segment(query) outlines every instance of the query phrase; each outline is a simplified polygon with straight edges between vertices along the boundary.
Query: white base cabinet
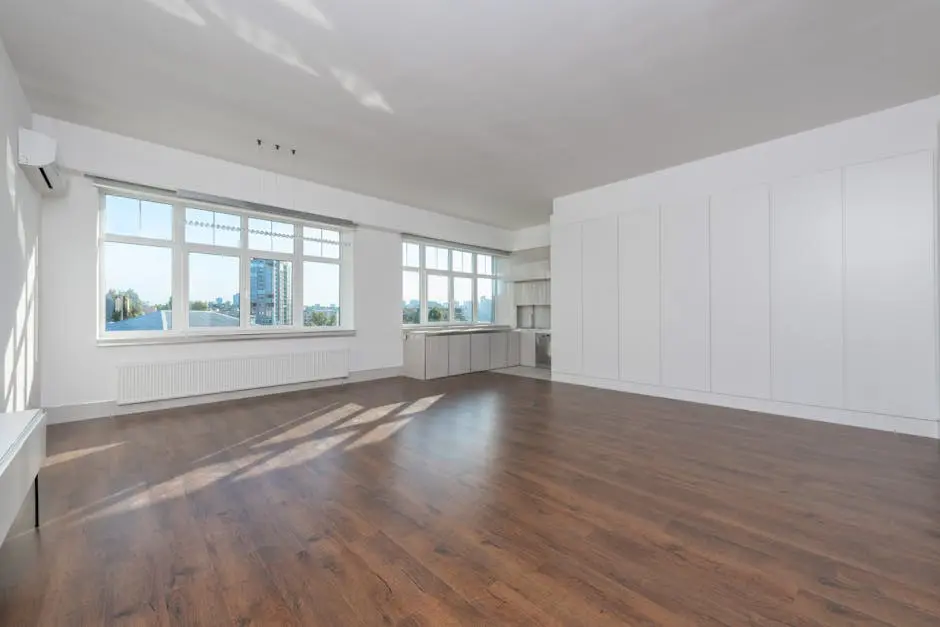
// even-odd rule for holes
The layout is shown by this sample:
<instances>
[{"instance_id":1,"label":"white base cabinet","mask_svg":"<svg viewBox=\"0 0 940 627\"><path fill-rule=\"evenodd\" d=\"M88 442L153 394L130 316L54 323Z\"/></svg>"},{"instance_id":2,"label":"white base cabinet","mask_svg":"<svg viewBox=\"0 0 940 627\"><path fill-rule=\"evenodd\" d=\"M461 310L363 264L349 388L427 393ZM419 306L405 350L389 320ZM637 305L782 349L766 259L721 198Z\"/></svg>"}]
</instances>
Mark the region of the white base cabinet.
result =
<instances>
[{"instance_id":1,"label":"white base cabinet","mask_svg":"<svg viewBox=\"0 0 940 627\"><path fill-rule=\"evenodd\" d=\"M503 368L520 364L522 334L517 331L488 331L440 333L415 332L406 334L404 341L404 374L417 379L432 379Z\"/></svg>"}]
</instances>

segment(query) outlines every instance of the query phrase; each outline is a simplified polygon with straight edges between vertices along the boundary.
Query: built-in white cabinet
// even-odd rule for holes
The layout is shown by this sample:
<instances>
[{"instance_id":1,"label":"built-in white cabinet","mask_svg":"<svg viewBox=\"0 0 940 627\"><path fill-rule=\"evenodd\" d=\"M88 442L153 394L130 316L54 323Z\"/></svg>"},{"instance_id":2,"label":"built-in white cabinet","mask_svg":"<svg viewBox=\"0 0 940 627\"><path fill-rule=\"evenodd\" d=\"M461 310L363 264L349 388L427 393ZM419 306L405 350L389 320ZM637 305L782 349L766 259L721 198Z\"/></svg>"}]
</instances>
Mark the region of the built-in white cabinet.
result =
<instances>
[{"instance_id":1,"label":"built-in white cabinet","mask_svg":"<svg viewBox=\"0 0 940 627\"><path fill-rule=\"evenodd\" d=\"M449 375L451 376L469 373L471 370L471 337L467 334L458 334L448 336L449 359Z\"/></svg>"},{"instance_id":2,"label":"built-in white cabinet","mask_svg":"<svg viewBox=\"0 0 940 627\"><path fill-rule=\"evenodd\" d=\"M770 399L770 269L769 190L764 185L714 195L711 200L710 214L711 358L711 391L730 395Z\"/></svg>"},{"instance_id":3,"label":"built-in white cabinet","mask_svg":"<svg viewBox=\"0 0 940 627\"><path fill-rule=\"evenodd\" d=\"M708 389L709 335L708 199L665 203L661 208L661 326L661 383L666 387L703 391Z\"/></svg>"},{"instance_id":4,"label":"built-in white cabinet","mask_svg":"<svg viewBox=\"0 0 940 627\"><path fill-rule=\"evenodd\" d=\"M572 224L559 228L552 227L551 232L552 299L551 326L553 332L552 359L553 371L571 374L582 374L582 310L583 296L588 293L582 291L582 224ZM525 342L522 347L522 366L535 366L535 339L533 334L531 338L531 363L527 363L528 346Z\"/></svg>"},{"instance_id":5,"label":"built-in white cabinet","mask_svg":"<svg viewBox=\"0 0 940 627\"><path fill-rule=\"evenodd\" d=\"M660 324L661 320L660 231L660 212L657 206L637 209L620 215L619 224L620 378L625 381L658 385L660 381Z\"/></svg>"},{"instance_id":6,"label":"built-in white cabinet","mask_svg":"<svg viewBox=\"0 0 940 627\"><path fill-rule=\"evenodd\" d=\"M551 255L553 371L571 381L660 394L885 428L900 426L909 433L935 433L940 409L937 301L939 293L935 154L927 150L878 159L859 159L857 164L768 181L766 176L738 186L723 178L712 192L694 196L709 168L689 169L690 195L683 189L665 189L660 203L643 184L610 187L565 197L563 217L553 218ZM520 334L520 364L535 366L535 333Z\"/></svg>"},{"instance_id":7,"label":"built-in white cabinet","mask_svg":"<svg viewBox=\"0 0 940 627\"><path fill-rule=\"evenodd\" d=\"M848 408L885 414L937 419L937 393L935 304L937 296L935 246L936 224L934 218L934 170L931 153L923 152L847 167L844 172L845 208L845 387Z\"/></svg>"},{"instance_id":8,"label":"built-in white cabinet","mask_svg":"<svg viewBox=\"0 0 940 627\"><path fill-rule=\"evenodd\" d=\"M771 330L773 399L782 401L840 408L843 403L843 264L842 171L834 170L789 180L773 187L773 202L771 276Z\"/></svg>"},{"instance_id":9,"label":"built-in white cabinet","mask_svg":"<svg viewBox=\"0 0 940 627\"><path fill-rule=\"evenodd\" d=\"M583 293L582 311L590 313L590 322L582 324L582 373L586 376L607 379L618 379L620 363L619 330L620 325L618 283L618 218L616 215L586 222L582 224L582 264L581 281Z\"/></svg>"}]
</instances>

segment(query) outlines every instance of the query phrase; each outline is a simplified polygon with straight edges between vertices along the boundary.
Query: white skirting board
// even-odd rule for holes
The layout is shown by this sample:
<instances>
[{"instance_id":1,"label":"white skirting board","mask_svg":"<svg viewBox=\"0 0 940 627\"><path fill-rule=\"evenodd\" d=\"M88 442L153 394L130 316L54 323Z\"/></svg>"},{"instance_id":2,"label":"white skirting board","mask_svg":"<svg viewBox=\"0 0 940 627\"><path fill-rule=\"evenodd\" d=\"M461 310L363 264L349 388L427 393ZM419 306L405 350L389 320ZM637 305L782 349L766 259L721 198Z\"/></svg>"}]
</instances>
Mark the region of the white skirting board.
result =
<instances>
[{"instance_id":1,"label":"white skirting board","mask_svg":"<svg viewBox=\"0 0 940 627\"><path fill-rule=\"evenodd\" d=\"M115 401L107 401L45 408L48 424L60 424L116 416L120 416L203 404L323 388L401 376L402 372L401 366L348 373L348 377L286 385L256 388L232 392L194 396L150 402L126 405L119 404Z\"/></svg>"},{"instance_id":2,"label":"white skirting board","mask_svg":"<svg viewBox=\"0 0 940 627\"><path fill-rule=\"evenodd\" d=\"M804 405L706 392L695 391L574 375L552 372L552 382L565 383L651 396L791 417L931 438L940 440L940 422L936 421Z\"/></svg>"}]
</instances>

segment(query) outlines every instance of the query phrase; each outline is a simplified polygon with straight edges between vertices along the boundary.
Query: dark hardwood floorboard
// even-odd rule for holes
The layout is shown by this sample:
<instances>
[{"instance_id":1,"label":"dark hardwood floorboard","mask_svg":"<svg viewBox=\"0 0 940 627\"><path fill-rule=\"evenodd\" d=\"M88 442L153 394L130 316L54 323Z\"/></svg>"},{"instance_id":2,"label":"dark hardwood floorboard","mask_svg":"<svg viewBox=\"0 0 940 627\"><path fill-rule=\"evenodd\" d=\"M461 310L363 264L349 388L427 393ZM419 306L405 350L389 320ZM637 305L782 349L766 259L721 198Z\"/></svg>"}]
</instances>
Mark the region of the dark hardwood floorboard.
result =
<instances>
[{"instance_id":1,"label":"dark hardwood floorboard","mask_svg":"<svg viewBox=\"0 0 940 627\"><path fill-rule=\"evenodd\" d=\"M940 451L935 441L495 374L485 373L431 382L398 379L51 427L41 495L44 520L39 532L20 526L0 549L0 625L808 625L940 625Z\"/></svg>"}]
</instances>

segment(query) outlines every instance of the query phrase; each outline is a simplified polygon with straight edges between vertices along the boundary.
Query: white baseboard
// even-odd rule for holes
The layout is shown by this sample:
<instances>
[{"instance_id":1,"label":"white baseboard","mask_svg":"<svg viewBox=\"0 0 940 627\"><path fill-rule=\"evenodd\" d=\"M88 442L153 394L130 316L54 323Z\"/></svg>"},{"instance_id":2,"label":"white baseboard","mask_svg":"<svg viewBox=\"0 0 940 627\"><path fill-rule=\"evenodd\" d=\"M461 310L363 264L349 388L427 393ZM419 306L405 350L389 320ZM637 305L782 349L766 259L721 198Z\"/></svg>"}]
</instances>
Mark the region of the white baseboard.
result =
<instances>
[{"instance_id":1,"label":"white baseboard","mask_svg":"<svg viewBox=\"0 0 940 627\"><path fill-rule=\"evenodd\" d=\"M115 416L120 416L218 402L323 388L401 376L402 367L391 367L364 371L351 372L349 377L345 378L247 390L127 405L119 405L114 401L107 401L45 408L48 424L59 424Z\"/></svg>"},{"instance_id":2,"label":"white baseboard","mask_svg":"<svg viewBox=\"0 0 940 627\"><path fill-rule=\"evenodd\" d=\"M821 407L688 390L566 374L553 371L552 381L618 391L752 411L844 425L940 439L940 425L937 421Z\"/></svg>"}]
</instances>

